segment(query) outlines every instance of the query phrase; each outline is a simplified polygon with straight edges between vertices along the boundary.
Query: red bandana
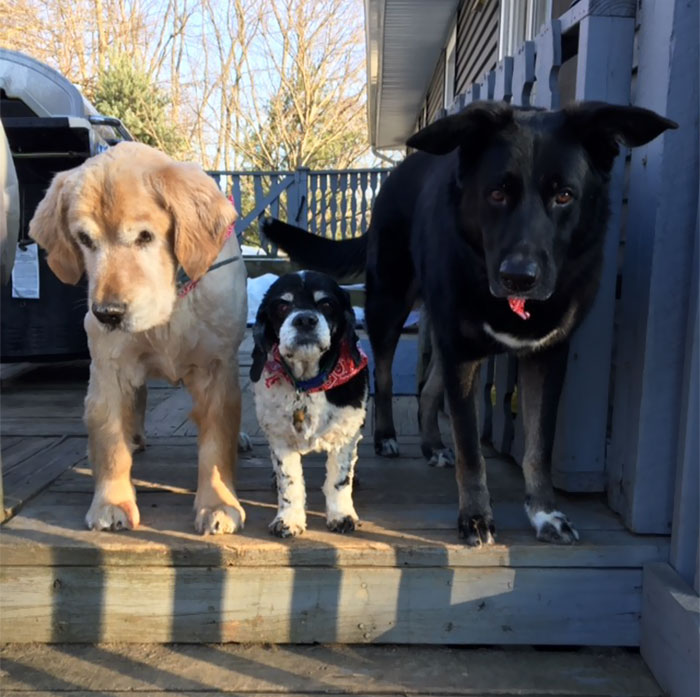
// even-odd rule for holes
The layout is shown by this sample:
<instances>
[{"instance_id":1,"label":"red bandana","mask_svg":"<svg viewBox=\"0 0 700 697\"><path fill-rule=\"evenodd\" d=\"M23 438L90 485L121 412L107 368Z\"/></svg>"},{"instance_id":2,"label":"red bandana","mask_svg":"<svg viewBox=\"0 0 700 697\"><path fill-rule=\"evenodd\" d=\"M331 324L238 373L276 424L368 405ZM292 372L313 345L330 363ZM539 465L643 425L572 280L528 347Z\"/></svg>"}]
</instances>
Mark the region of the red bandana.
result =
<instances>
[{"instance_id":1,"label":"red bandana","mask_svg":"<svg viewBox=\"0 0 700 697\"><path fill-rule=\"evenodd\" d=\"M286 367L283 363L277 343L272 349L273 359L266 362L265 368L269 375L265 379L265 386L269 388L283 380L285 380L302 391L311 393L329 390L344 384L353 378L368 365L368 358L358 343L357 348L361 357L360 363L356 365L350 353L350 347L348 342L344 341L341 345L339 358L334 368L321 384L306 387L321 377L313 378L307 381L296 381L290 376Z\"/></svg>"}]
</instances>

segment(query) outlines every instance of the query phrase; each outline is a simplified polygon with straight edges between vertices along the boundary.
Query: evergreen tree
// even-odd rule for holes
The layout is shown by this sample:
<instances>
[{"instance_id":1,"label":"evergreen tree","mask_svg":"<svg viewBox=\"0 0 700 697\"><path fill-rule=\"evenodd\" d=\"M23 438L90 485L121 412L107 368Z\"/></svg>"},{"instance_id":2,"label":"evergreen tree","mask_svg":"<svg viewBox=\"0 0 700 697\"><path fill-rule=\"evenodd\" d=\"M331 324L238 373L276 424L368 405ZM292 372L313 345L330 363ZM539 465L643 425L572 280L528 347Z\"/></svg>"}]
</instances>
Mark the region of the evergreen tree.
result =
<instances>
[{"instance_id":1,"label":"evergreen tree","mask_svg":"<svg viewBox=\"0 0 700 697\"><path fill-rule=\"evenodd\" d=\"M119 118L131 133L134 139L157 148L176 158L181 159L191 153L182 126L173 119L171 101L165 92L159 88L148 74L137 66L137 62L130 56L122 53L111 56L104 70L99 72L92 101L97 109L102 114Z\"/></svg>"}]
</instances>

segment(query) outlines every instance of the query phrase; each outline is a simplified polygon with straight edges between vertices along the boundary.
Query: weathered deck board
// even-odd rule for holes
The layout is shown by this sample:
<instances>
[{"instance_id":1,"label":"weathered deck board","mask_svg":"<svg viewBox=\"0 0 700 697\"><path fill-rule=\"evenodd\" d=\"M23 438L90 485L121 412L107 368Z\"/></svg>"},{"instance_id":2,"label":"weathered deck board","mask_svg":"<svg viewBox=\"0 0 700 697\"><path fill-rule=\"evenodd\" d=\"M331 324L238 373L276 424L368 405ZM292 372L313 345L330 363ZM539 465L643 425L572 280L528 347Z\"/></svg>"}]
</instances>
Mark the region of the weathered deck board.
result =
<instances>
[{"instance_id":1,"label":"weathered deck board","mask_svg":"<svg viewBox=\"0 0 700 697\"><path fill-rule=\"evenodd\" d=\"M67 438L48 448L40 450L17 466L7 471L3 470L3 521L19 511L20 507L71 466L85 459L85 438Z\"/></svg>"},{"instance_id":2,"label":"weathered deck board","mask_svg":"<svg viewBox=\"0 0 700 697\"><path fill-rule=\"evenodd\" d=\"M259 568L153 567L4 567L2 571L4 589L0 622L0 634L11 641L109 641L202 642L234 641L238 642L447 643L527 644L546 643L546 636L559 637L565 628L580 644L638 645L641 592L641 569L609 569L603 574L594 569L470 568L293 568L289 567Z\"/></svg>"},{"instance_id":3,"label":"weathered deck board","mask_svg":"<svg viewBox=\"0 0 700 697\"><path fill-rule=\"evenodd\" d=\"M491 695L508 696L539 695L579 697L660 697L661 692L638 655L627 651L589 650L568 652L526 649L505 653L499 650L431 647L369 646L249 646L234 644L211 646L192 645L152 646L134 644L111 645L9 646L0 648L0 659L8 676L4 678L5 689L26 695L26 689L46 690L46 694L69 694L82 689L84 695L135 694L142 696L230 694L263 696L268 694L303 695L329 694L394 695Z\"/></svg>"},{"instance_id":4,"label":"weathered deck board","mask_svg":"<svg viewBox=\"0 0 700 697\"><path fill-rule=\"evenodd\" d=\"M19 466L26 460L40 451L46 450L58 443L60 439L55 437L28 439L18 436L14 437L3 438L2 443L2 467L4 476L6 476L15 468Z\"/></svg>"},{"instance_id":5,"label":"weathered deck board","mask_svg":"<svg viewBox=\"0 0 700 697\"><path fill-rule=\"evenodd\" d=\"M84 456L86 439L81 413L86 385L84 366L53 380L28 372L8 381L1 396L6 498L14 516L0 528L0 634L3 641L292 641L587 644L637 644L639 639L640 581L643 564L668 558L668 539L659 537L628 534L600 495L563 495L560 504L581 531L581 542L573 547L555 547L536 542L524 512L522 472L512 461L488 457L488 475L498 530L497 545L481 549L465 548L456 533L457 495L453 469L430 469L421 455L416 398L409 395L394 397L401 457L390 461L375 456L371 437L373 414L371 399L359 453L355 502L363 524L354 534L343 536L326 531L322 487L325 460L318 454L304 458L310 528L300 539L280 541L266 531L276 507L267 445L256 421L246 365L242 365L243 427L252 438L254 451L240 458L237 489L248 514L246 529L236 535L202 538L194 533L192 507L197 471L196 430L187 419L191 400L185 391L156 380L149 385L146 452L135 456L133 475L143 522L139 530L119 533L87 531L82 523L92 495L92 478ZM442 415L444 440L450 441L448 420Z\"/></svg>"}]
</instances>

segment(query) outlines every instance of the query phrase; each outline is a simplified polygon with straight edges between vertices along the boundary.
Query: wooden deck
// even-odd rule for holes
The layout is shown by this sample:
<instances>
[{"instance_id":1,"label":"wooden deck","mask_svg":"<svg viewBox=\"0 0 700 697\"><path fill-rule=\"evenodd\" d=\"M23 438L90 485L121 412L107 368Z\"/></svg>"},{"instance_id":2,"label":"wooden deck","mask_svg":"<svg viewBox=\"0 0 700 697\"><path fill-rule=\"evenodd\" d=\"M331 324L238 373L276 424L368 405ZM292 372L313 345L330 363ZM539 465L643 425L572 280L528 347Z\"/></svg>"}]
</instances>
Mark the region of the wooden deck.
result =
<instances>
[{"instance_id":1,"label":"wooden deck","mask_svg":"<svg viewBox=\"0 0 700 697\"><path fill-rule=\"evenodd\" d=\"M322 498L323 461L318 455L305 459L310 529L301 538L282 542L268 535L267 524L274 516L275 500L266 445L256 423L247 376L249 345L241 351L245 401L244 428L252 437L255 450L240 461L238 491L249 516L245 530L239 535L201 538L193 533L191 508L196 480L195 432L187 420L190 399L184 391L156 382L149 391L146 452L136 457L134 471L143 523L137 532L93 532L83 529L83 518L90 502L92 482L85 456L86 440L81 418L87 365L44 366L2 381L2 451L6 520L0 534L0 640L15 642L309 642L452 644L639 645L642 564L668 558L667 537L630 535L598 495L567 495L562 505L582 533L578 546L562 548L536 542L522 508L523 484L517 464L489 457L489 477L498 528L498 545L482 549L468 549L457 541L454 471L429 468L420 455L414 397L396 397L402 457L392 462L375 457L369 437L360 446L356 503L363 525L351 536L334 535L325 529ZM371 406L366 432L371 433Z\"/></svg>"}]
</instances>

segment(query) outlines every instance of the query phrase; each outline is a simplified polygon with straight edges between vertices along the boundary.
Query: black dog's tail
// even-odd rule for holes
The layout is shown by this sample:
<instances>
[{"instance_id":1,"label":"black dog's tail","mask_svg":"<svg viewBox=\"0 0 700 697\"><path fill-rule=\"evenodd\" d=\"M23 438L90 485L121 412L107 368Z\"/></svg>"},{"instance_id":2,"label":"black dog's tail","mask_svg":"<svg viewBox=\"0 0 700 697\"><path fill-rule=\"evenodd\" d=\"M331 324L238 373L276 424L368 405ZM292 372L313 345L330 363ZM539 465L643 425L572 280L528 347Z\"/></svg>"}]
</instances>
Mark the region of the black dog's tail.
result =
<instances>
[{"instance_id":1,"label":"black dog's tail","mask_svg":"<svg viewBox=\"0 0 700 697\"><path fill-rule=\"evenodd\" d=\"M265 236L288 254L291 260L306 269L324 272L338 279L355 274L364 270L366 261L367 241L366 235L341 241L335 241L311 234L302 229L273 218L266 218L262 224L262 231Z\"/></svg>"}]
</instances>

